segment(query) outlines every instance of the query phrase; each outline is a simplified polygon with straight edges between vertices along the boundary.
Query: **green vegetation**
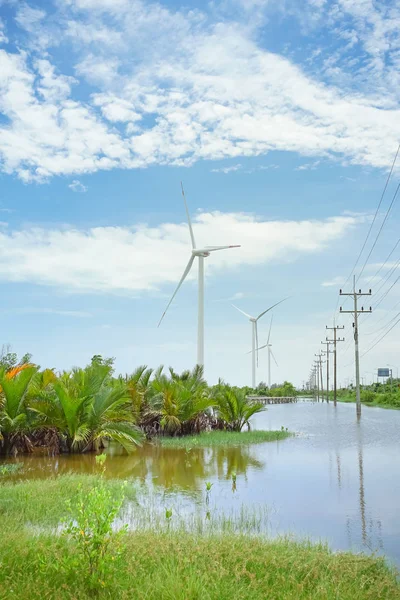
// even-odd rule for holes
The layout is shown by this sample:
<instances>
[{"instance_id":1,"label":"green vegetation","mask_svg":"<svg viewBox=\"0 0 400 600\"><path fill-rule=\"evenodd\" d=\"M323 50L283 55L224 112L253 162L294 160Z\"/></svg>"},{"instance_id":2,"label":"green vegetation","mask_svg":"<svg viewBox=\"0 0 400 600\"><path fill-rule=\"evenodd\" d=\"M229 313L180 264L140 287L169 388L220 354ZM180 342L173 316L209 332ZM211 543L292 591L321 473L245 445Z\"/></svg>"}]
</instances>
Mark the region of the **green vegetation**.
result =
<instances>
[{"instance_id":1,"label":"green vegetation","mask_svg":"<svg viewBox=\"0 0 400 600\"><path fill-rule=\"evenodd\" d=\"M83 600L95 597L100 598L181 600L212 599L227 600L233 598L260 600L265 598L321 600L337 598L348 600L400 599L400 588L395 572L386 565L383 559L348 553L332 553L325 545L295 542L288 539L268 541L259 537L214 532L212 517L208 524L207 534L174 530L175 511L168 507L164 512L165 527L160 532L158 523L149 523L146 531L128 532L122 536L108 527L117 507L112 498L121 500L121 483L94 476L74 476L40 481L0 484L0 510L3 536L0 557L0 597L5 600L24 597L35 599L52 598ZM86 536L92 536L89 545L97 557L108 559L91 577L91 560L84 558ZM74 518L75 531L66 530L63 535L55 535L45 526L57 526L63 517ZM93 521L94 515L98 516L101 532ZM81 491L76 498L77 483Z\"/></svg>"},{"instance_id":2,"label":"green vegetation","mask_svg":"<svg viewBox=\"0 0 400 600\"><path fill-rule=\"evenodd\" d=\"M265 382L260 382L256 388L252 388L247 386L240 388L234 387L233 389L242 391L248 396L255 396L278 397L294 397L299 395L303 395L304 391L298 391L292 383L286 381L280 385L274 384L269 388Z\"/></svg>"},{"instance_id":3,"label":"green vegetation","mask_svg":"<svg viewBox=\"0 0 400 600\"><path fill-rule=\"evenodd\" d=\"M361 390L360 394L362 403L366 405L392 409L400 409L400 395L399 382L394 381L392 386L389 384L374 384ZM351 403L356 401L356 394L354 388L338 389L337 397L338 401Z\"/></svg>"},{"instance_id":4,"label":"green vegetation","mask_svg":"<svg viewBox=\"0 0 400 600\"><path fill-rule=\"evenodd\" d=\"M246 397L246 393L242 390L233 389L225 385L221 386L217 386L215 395L217 412L221 420L229 425L229 429L240 433L245 425L250 429L250 420L252 416L264 410L264 405L261 403L248 401Z\"/></svg>"},{"instance_id":5,"label":"green vegetation","mask_svg":"<svg viewBox=\"0 0 400 600\"><path fill-rule=\"evenodd\" d=\"M8 463L6 464L0 464L0 476L3 475L11 475L16 473L23 469L23 464L21 463Z\"/></svg>"},{"instance_id":6,"label":"green vegetation","mask_svg":"<svg viewBox=\"0 0 400 600\"><path fill-rule=\"evenodd\" d=\"M253 444L282 440L292 435L291 433L284 429L279 431L267 431L259 430L239 432L221 431L216 430L202 433L198 435L178 437L160 437L157 441L163 446L170 448L182 448L189 449L198 447L221 446L235 446Z\"/></svg>"},{"instance_id":7,"label":"green vegetation","mask_svg":"<svg viewBox=\"0 0 400 600\"><path fill-rule=\"evenodd\" d=\"M114 377L113 372L113 359L95 355L87 367L56 373L50 369L42 369L31 362L31 356L27 354L18 362L15 354L4 350L0 356L0 455L14 455L32 452L37 448L44 448L51 454L102 451L107 441L118 442L129 453L146 438L191 435L210 430L240 431L245 427L250 428L250 419L257 413L265 409L264 405L247 399L248 389L231 387L220 381L218 385L209 388L203 376L203 368L198 366L179 374L171 368L165 372L162 366L155 370L141 365L130 375ZM286 382L282 387L273 390L274 395L293 395L293 386Z\"/></svg>"}]
</instances>

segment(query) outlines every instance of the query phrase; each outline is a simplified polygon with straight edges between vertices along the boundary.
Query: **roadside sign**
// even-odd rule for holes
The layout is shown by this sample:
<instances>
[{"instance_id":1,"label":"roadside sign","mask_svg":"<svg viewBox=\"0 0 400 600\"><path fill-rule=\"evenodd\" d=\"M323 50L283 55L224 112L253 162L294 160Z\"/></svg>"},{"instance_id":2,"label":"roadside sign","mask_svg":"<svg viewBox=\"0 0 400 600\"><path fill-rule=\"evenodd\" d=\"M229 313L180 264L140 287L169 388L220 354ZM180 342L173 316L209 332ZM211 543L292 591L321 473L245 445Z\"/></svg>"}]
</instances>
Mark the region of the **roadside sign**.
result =
<instances>
[{"instance_id":1,"label":"roadside sign","mask_svg":"<svg viewBox=\"0 0 400 600\"><path fill-rule=\"evenodd\" d=\"M389 377L390 372L388 368L378 368L378 377Z\"/></svg>"}]
</instances>

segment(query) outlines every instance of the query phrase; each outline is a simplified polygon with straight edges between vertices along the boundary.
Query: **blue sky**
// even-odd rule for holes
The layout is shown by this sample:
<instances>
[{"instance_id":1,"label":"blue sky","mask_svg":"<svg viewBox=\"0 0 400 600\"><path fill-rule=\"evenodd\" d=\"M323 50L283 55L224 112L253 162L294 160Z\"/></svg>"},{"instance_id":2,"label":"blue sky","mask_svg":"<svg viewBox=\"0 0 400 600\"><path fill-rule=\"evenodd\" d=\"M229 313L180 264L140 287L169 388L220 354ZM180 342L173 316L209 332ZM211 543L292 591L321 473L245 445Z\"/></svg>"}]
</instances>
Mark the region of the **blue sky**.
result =
<instances>
[{"instance_id":1,"label":"blue sky","mask_svg":"<svg viewBox=\"0 0 400 600\"><path fill-rule=\"evenodd\" d=\"M271 342L280 368L273 368L273 381L303 381L325 335L325 325L332 325L339 288L349 274L367 233L400 138L400 9L397 3L365 0L225 0L210 2L149 2L137 0L55 0L28 2L0 0L0 260L2 343L10 342L17 353L32 352L37 363L59 369L85 363L96 353L115 357L118 372L132 371L138 364L171 365L178 369L194 366L196 355L197 286L194 268L159 329L157 324L189 257L190 243L179 185L183 180L197 238L203 244L240 244L242 248L214 254L206 262L206 375L211 383L219 377L241 385L250 382L250 324L230 306L232 302L253 315L288 295L292 297L275 311ZM366 286L399 237L399 209L395 203L358 285ZM366 350L398 311L399 291L395 284L374 313L362 320L361 342ZM397 362L396 328L363 358L361 371L367 376L377 367ZM397 266L388 276L400 255L398 248L372 284L387 291L396 279ZM368 243L373 241L398 182L397 166ZM344 343L340 360L342 380L353 377L352 344ZM267 341L269 318L260 321L260 341ZM336 322L348 325L344 334L351 343L351 321L342 314ZM266 379L266 355L260 354L259 380Z\"/></svg>"}]
</instances>

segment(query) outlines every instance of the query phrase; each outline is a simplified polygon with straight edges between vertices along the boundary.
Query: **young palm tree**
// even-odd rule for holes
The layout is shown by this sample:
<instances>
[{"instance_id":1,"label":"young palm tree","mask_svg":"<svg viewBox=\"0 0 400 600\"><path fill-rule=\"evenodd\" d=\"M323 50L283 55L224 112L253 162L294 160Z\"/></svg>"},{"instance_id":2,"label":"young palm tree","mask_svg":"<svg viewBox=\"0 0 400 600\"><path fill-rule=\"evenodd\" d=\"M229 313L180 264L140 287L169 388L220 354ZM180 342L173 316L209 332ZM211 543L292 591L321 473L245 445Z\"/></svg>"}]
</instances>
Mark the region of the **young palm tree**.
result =
<instances>
[{"instance_id":1,"label":"young palm tree","mask_svg":"<svg viewBox=\"0 0 400 600\"><path fill-rule=\"evenodd\" d=\"M29 386L37 370L36 366L29 366L16 373L10 379L6 370L2 369L0 373L0 437L1 451L6 454L11 453L17 453L19 449L30 451L32 446L27 435L29 428L28 417L26 407L26 397Z\"/></svg>"},{"instance_id":2,"label":"young palm tree","mask_svg":"<svg viewBox=\"0 0 400 600\"><path fill-rule=\"evenodd\" d=\"M29 403L31 410L35 412L41 425L45 427L54 427L58 429L65 441L66 449L71 452L83 451L102 445L102 440L107 439L117 441L129 452L141 442L142 434L135 424L127 386L119 384L115 386L111 386L108 375L102 366L92 365L86 369L75 369L70 373L64 373L54 385L54 394Z\"/></svg>"},{"instance_id":3,"label":"young palm tree","mask_svg":"<svg viewBox=\"0 0 400 600\"><path fill-rule=\"evenodd\" d=\"M186 371L180 376L170 369L171 379L162 374L157 374L153 381L154 396L151 403L153 411L160 419L160 424L163 430L170 435L175 435L188 432L196 428L196 421L211 407L213 403L209 395L207 385L203 378L203 371L202 367L196 367L191 371Z\"/></svg>"},{"instance_id":4,"label":"young palm tree","mask_svg":"<svg viewBox=\"0 0 400 600\"><path fill-rule=\"evenodd\" d=\"M216 397L216 411L218 416L225 424L228 428L234 431L241 431L245 424L250 431L250 418L255 414L264 410L264 406L262 403L252 402L247 399L244 391L240 390L236 390L227 386L222 386L217 390Z\"/></svg>"},{"instance_id":5,"label":"young palm tree","mask_svg":"<svg viewBox=\"0 0 400 600\"><path fill-rule=\"evenodd\" d=\"M153 393L153 389L150 380L153 373L153 369L149 368L145 365L141 365L130 375L126 375L124 379L120 378L120 381L124 381L126 383L131 400L133 413L137 422L140 422L145 412L149 406L149 402Z\"/></svg>"}]
</instances>

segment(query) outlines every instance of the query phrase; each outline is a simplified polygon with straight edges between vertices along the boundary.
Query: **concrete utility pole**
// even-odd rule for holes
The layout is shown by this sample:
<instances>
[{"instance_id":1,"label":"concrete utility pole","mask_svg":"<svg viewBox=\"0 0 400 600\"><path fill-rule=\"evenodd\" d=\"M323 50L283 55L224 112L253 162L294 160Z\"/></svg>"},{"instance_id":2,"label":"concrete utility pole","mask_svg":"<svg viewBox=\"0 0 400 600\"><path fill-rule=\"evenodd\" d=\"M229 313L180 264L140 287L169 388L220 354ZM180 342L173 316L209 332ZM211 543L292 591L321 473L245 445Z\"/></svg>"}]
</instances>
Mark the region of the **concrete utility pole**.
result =
<instances>
[{"instance_id":1,"label":"concrete utility pole","mask_svg":"<svg viewBox=\"0 0 400 600\"><path fill-rule=\"evenodd\" d=\"M372 307L364 311L364 306L358 311L357 303L358 297L365 296L372 296L371 288L368 293L364 293L360 290L356 293L355 286L355 276L354 274L353 283L353 293L344 293L340 288L340 296L353 296L354 307L353 310L345 311L340 306L340 313L350 313L354 315L354 323L353 325L354 329L355 351L356 382L356 407L357 417L361 417L360 383L359 353L358 317L358 314L363 313L372 313Z\"/></svg>"},{"instance_id":2,"label":"concrete utility pole","mask_svg":"<svg viewBox=\"0 0 400 600\"><path fill-rule=\"evenodd\" d=\"M321 385L321 399L323 402L323 393L324 389L323 384L323 379L322 364L326 363L324 362L326 361L322 361L322 355L320 352L319 354L315 354L316 358L317 356L319 360L317 361L319 366L320 377Z\"/></svg>"},{"instance_id":3,"label":"concrete utility pole","mask_svg":"<svg viewBox=\"0 0 400 600\"><path fill-rule=\"evenodd\" d=\"M330 343L327 339L326 341L322 341L321 344L326 344L326 351L322 351L324 352L322 354L326 355L326 366L327 364L326 372L327 390L327 394L326 399L327 397L327 403L329 403L329 354L333 353L333 351L329 349Z\"/></svg>"},{"instance_id":4,"label":"concrete utility pole","mask_svg":"<svg viewBox=\"0 0 400 600\"><path fill-rule=\"evenodd\" d=\"M327 342L333 343L334 347L333 353L334 355L334 405L336 408L337 402L337 342L341 342L345 340L345 338L337 338L337 330L344 329L344 326L337 326L331 327L326 326L326 330L333 330L333 334L334 339L332 340L326 339Z\"/></svg>"},{"instance_id":5,"label":"concrete utility pole","mask_svg":"<svg viewBox=\"0 0 400 600\"><path fill-rule=\"evenodd\" d=\"M314 363L314 375L316 386L317 398L318 403L319 401L319 363L320 362L316 361Z\"/></svg>"}]
</instances>

